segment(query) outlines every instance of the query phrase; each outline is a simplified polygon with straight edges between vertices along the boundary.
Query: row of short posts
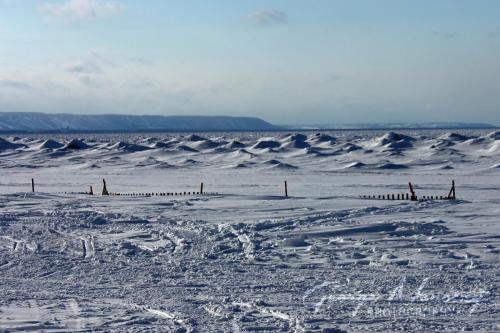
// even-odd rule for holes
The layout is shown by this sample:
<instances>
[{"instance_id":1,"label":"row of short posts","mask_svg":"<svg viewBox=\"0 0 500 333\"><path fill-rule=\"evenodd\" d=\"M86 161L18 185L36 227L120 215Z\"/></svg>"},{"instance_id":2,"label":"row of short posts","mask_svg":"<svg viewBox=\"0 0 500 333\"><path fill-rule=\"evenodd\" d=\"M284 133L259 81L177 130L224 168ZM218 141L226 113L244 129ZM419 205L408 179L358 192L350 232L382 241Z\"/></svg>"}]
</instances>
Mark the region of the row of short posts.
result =
<instances>
[{"instance_id":1,"label":"row of short posts","mask_svg":"<svg viewBox=\"0 0 500 333\"><path fill-rule=\"evenodd\" d=\"M115 193L109 192L107 188L107 184L105 179L103 179L103 185L102 196L108 196L112 195L117 196L129 196L127 197L136 196L172 196L201 195L208 194L215 195L219 193L208 193L204 192L204 183L201 183L199 192L192 191L186 192L187 191L181 192L161 192L139 193ZM90 191L85 194L94 195L93 188L94 187L90 186Z\"/></svg>"},{"instance_id":2,"label":"row of short posts","mask_svg":"<svg viewBox=\"0 0 500 333\"><path fill-rule=\"evenodd\" d=\"M178 196L199 195L216 195L219 193L213 192L161 192L152 192L150 193L111 193L108 195L115 196L141 196L145 197L154 196Z\"/></svg>"},{"instance_id":3,"label":"row of short posts","mask_svg":"<svg viewBox=\"0 0 500 333\"><path fill-rule=\"evenodd\" d=\"M401 194L374 195L366 195L360 196L360 198L367 199L391 200L403 200L420 201L414 190L411 182L410 181L409 186L411 194L407 193ZM455 182L453 179L451 189L448 196L421 196L420 200L456 200Z\"/></svg>"},{"instance_id":4,"label":"row of short posts","mask_svg":"<svg viewBox=\"0 0 500 333\"><path fill-rule=\"evenodd\" d=\"M423 196L419 199L416 196L415 199L411 199L409 193L406 193L402 194L395 194L379 195L375 195L361 196L361 198L366 199L392 200L418 201L418 200L455 200L457 199L446 197L448 196Z\"/></svg>"},{"instance_id":5,"label":"row of short posts","mask_svg":"<svg viewBox=\"0 0 500 333\"><path fill-rule=\"evenodd\" d=\"M371 199L390 200L410 200L410 196L408 193L405 193L401 194L397 194L377 195L370 195L366 196L366 195L361 196L361 198L367 199Z\"/></svg>"}]
</instances>

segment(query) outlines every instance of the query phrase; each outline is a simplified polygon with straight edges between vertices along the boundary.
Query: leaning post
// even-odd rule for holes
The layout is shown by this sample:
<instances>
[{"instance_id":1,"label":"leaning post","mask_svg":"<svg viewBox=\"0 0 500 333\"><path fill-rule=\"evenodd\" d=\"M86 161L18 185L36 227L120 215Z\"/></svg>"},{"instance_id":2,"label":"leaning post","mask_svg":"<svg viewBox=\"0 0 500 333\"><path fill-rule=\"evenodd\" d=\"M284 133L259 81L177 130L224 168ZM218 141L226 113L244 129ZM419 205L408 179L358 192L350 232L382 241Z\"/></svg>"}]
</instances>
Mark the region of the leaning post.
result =
<instances>
[{"instance_id":1,"label":"leaning post","mask_svg":"<svg viewBox=\"0 0 500 333\"><path fill-rule=\"evenodd\" d=\"M411 194L411 201L417 201L417 197L415 192L414 190L411 182L409 182L409 186Z\"/></svg>"}]
</instances>

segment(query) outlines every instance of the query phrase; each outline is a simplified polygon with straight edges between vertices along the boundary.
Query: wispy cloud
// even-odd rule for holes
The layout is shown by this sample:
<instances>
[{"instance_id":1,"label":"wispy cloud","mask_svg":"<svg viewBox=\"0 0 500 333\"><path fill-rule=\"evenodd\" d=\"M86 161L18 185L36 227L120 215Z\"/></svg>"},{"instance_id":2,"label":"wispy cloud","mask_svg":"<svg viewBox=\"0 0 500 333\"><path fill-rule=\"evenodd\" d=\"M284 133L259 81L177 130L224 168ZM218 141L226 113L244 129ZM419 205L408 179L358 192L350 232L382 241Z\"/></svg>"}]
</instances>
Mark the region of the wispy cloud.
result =
<instances>
[{"instance_id":1,"label":"wispy cloud","mask_svg":"<svg viewBox=\"0 0 500 333\"><path fill-rule=\"evenodd\" d=\"M72 22L86 20L94 20L109 17L117 14L124 9L124 5L117 1L87 0L70 0L60 3L52 3L46 2L41 5L41 11L50 18L67 22Z\"/></svg>"},{"instance_id":2,"label":"wispy cloud","mask_svg":"<svg viewBox=\"0 0 500 333\"><path fill-rule=\"evenodd\" d=\"M78 74L97 74L102 73L102 71L101 66L96 63L89 60L83 60L85 61L81 61L74 63L65 65L65 69L70 72Z\"/></svg>"},{"instance_id":3,"label":"wispy cloud","mask_svg":"<svg viewBox=\"0 0 500 333\"><path fill-rule=\"evenodd\" d=\"M106 71L110 68L116 67L113 59L96 51L92 51L84 57L78 60L65 64L64 68L71 76L73 78L82 85L88 87L97 87L102 85L103 80L107 80Z\"/></svg>"},{"instance_id":4,"label":"wispy cloud","mask_svg":"<svg viewBox=\"0 0 500 333\"><path fill-rule=\"evenodd\" d=\"M84 57L75 61L69 62L64 65L65 70L71 73L76 74L100 74L104 72L103 67L114 67L115 64L113 59L97 51L91 51Z\"/></svg>"},{"instance_id":5,"label":"wispy cloud","mask_svg":"<svg viewBox=\"0 0 500 333\"><path fill-rule=\"evenodd\" d=\"M272 9L273 10L255 11L247 14L246 19L260 26L271 26L281 24L286 24L288 21L288 17L286 13L280 10Z\"/></svg>"},{"instance_id":6,"label":"wispy cloud","mask_svg":"<svg viewBox=\"0 0 500 333\"><path fill-rule=\"evenodd\" d=\"M27 82L23 81L7 79L0 79L0 86L7 88L12 88L16 89L25 90L31 89L31 84Z\"/></svg>"}]
</instances>

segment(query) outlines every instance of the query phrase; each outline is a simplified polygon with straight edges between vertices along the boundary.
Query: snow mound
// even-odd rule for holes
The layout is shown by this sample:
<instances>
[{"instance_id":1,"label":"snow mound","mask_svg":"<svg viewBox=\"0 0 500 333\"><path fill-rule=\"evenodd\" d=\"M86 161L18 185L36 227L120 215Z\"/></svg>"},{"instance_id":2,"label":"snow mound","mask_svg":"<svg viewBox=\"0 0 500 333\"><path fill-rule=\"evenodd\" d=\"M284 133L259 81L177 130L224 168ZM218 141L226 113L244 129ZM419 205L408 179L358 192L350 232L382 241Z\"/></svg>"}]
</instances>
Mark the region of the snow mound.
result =
<instances>
[{"instance_id":1,"label":"snow mound","mask_svg":"<svg viewBox=\"0 0 500 333\"><path fill-rule=\"evenodd\" d=\"M455 143L451 141L440 139L439 139L428 148L433 149L438 149L450 147L455 145Z\"/></svg>"},{"instance_id":2,"label":"snow mound","mask_svg":"<svg viewBox=\"0 0 500 333\"><path fill-rule=\"evenodd\" d=\"M146 144L152 144L158 141L158 138L154 137L148 137L140 141L143 143Z\"/></svg>"},{"instance_id":3,"label":"snow mound","mask_svg":"<svg viewBox=\"0 0 500 333\"><path fill-rule=\"evenodd\" d=\"M304 148L290 156L301 156L310 155L320 157L322 157L331 155L331 154L323 152L321 149L314 147L308 147Z\"/></svg>"},{"instance_id":4,"label":"snow mound","mask_svg":"<svg viewBox=\"0 0 500 333\"><path fill-rule=\"evenodd\" d=\"M285 149L295 148L296 149L302 149L309 148L310 146L310 144L304 141L291 141L289 142L285 142L281 147Z\"/></svg>"},{"instance_id":5,"label":"snow mound","mask_svg":"<svg viewBox=\"0 0 500 333\"><path fill-rule=\"evenodd\" d=\"M44 141L41 144L36 147L39 149L58 149L64 146L65 145L61 143L54 140L48 139Z\"/></svg>"},{"instance_id":6,"label":"snow mound","mask_svg":"<svg viewBox=\"0 0 500 333\"><path fill-rule=\"evenodd\" d=\"M131 143L120 141L109 147L111 148L110 149L123 151L128 152L137 152L152 149L149 147Z\"/></svg>"},{"instance_id":7,"label":"snow mound","mask_svg":"<svg viewBox=\"0 0 500 333\"><path fill-rule=\"evenodd\" d=\"M282 142L294 142L294 141L298 142L302 142L307 140L307 136L299 133L295 133L293 134L289 134L283 137Z\"/></svg>"},{"instance_id":8,"label":"snow mound","mask_svg":"<svg viewBox=\"0 0 500 333\"><path fill-rule=\"evenodd\" d=\"M500 141L495 141L486 151L488 154L492 154L496 153L500 151Z\"/></svg>"},{"instance_id":9,"label":"snow mound","mask_svg":"<svg viewBox=\"0 0 500 333\"><path fill-rule=\"evenodd\" d=\"M277 141L270 139L262 139L252 146L253 149L268 149L277 148L281 146L281 143Z\"/></svg>"},{"instance_id":10,"label":"snow mound","mask_svg":"<svg viewBox=\"0 0 500 333\"><path fill-rule=\"evenodd\" d=\"M355 144L351 143L345 143L340 146L341 151L346 152L351 152L359 150L362 150L363 148Z\"/></svg>"},{"instance_id":11,"label":"snow mound","mask_svg":"<svg viewBox=\"0 0 500 333\"><path fill-rule=\"evenodd\" d=\"M307 136L302 134L290 134L286 136L280 141L283 143L281 147L284 149L295 148L301 149L310 147L310 144L306 142L307 138Z\"/></svg>"},{"instance_id":12,"label":"snow mound","mask_svg":"<svg viewBox=\"0 0 500 333\"><path fill-rule=\"evenodd\" d=\"M291 148L295 148L302 149L310 147L310 145L306 142L307 138L307 136L303 134L300 134L296 133L294 134L290 134L286 136L285 137L281 142L283 142L282 147L282 148L286 149Z\"/></svg>"},{"instance_id":13,"label":"snow mound","mask_svg":"<svg viewBox=\"0 0 500 333\"><path fill-rule=\"evenodd\" d=\"M89 147L86 143L81 140L77 139L73 139L65 145L64 145L63 149L75 150L79 150L88 149Z\"/></svg>"},{"instance_id":14,"label":"snow mound","mask_svg":"<svg viewBox=\"0 0 500 333\"><path fill-rule=\"evenodd\" d=\"M477 145L482 144L487 140L483 137L479 137L475 138L471 138L465 141L464 140L464 144L471 145Z\"/></svg>"},{"instance_id":15,"label":"snow mound","mask_svg":"<svg viewBox=\"0 0 500 333\"><path fill-rule=\"evenodd\" d=\"M360 162L353 162L344 166L343 169L357 169L362 168L366 166L364 163Z\"/></svg>"},{"instance_id":16,"label":"snow mound","mask_svg":"<svg viewBox=\"0 0 500 333\"><path fill-rule=\"evenodd\" d=\"M220 144L207 139L205 140L198 140L194 142L196 143L191 144L190 147L200 150L209 149L215 148L219 146Z\"/></svg>"},{"instance_id":17,"label":"snow mound","mask_svg":"<svg viewBox=\"0 0 500 333\"><path fill-rule=\"evenodd\" d=\"M322 133L316 133L309 138L308 141L318 143L330 142L332 143L336 142L336 138L332 136Z\"/></svg>"},{"instance_id":18,"label":"snow mound","mask_svg":"<svg viewBox=\"0 0 500 333\"><path fill-rule=\"evenodd\" d=\"M262 163L265 165L267 165L271 167L271 168L288 169L297 169L297 167L293 165L286 163L280 161L275 159L271 159L273 160L269 160Z\"/></svg>"},{"instance_id":19,"label":"snow mound","mask_svg":"<svg viewBox=\"0 0 500 333\"><path fill-rule=\"evenodd\" d=\"M85 170L97 169L101 168L98 164L94 163L86 163L77 167L78 169Z\"/></svg>"},{"instance_id":20,"label":"snow mound","mask_svg":"<svg viewBox=\"0 0 500 333\"><path fill-rule=\"evenodd\" d=\"M250 152L245 149L239 149L235 151L228 154L227 156L231 159L244 158L244 159L248 158L252 158L256 156L256 155Z\"/></svg>"},{"instance_id":21,"label":"snow mound","mask_svg":"<svg viewBox=\"0 0 500 333\"><path fill-rule=\"evenodd\" d=\"M383 147L387 149L398 149L409 148L413 146L412 142L413 143L416 139L410 136L394 132L389 132L378 138L376 138L374 143L371 147Z\"/></svg>"},{"instance_id":22,"label":"snow mound","mask_svg":"<svg viewBox=\"0 0 500 333\"><path fill-rule=\"evenodd\" d=\"M455 133L446 133L438 137L438 139L448 141L455 141L453 142L459 141L461 142L469 139L469 137L461 134Z\"/></svg>"},{"instance_id":23,"label":"snow mound","mask_svg":"<svg viewBox=\"0 0 500 333\"><path fill-rule=\"evenodd\" d=\"M161 149L173 147L171 146L174 144L170 143L159 141L160 142L156 142L150 146L153 149Z\"/></svg>"},{"instance_id":24,"label":"snow mound","mask_svg":"<svg viewBox=\"0 0 500 333\"><path fill-rule=\"evenodd\" d=\"M490 133L485 136L489 138L491 139L498 140L500 140L500 131L495 131Z\"/></svg>"},{"instance_id":25,"label":"snow mound","mask_svg":"<svg viewBox=\"0 0 500 333\"><path fill-rule=\"evenodd\" d=\"M144 167L157 165L159 162L159 161L152 157L149 157L145 159L136 164L137 167Z\"/></svg>"},{"instance_id":26,"label":"snow mound","mask_svg":"<svg viewBox=\"0 0 500 333\"><path fill-rule=\"evenodd\" d=\"M444 164L446 165L442 165L437 168L437 170L450 170L454 169L453 166L452 166L448 164Z\"/></svg>"},{"instance_id":27,"label":"snow mound","mask_svg":"<svg viewBox=\"0 0 500 333\"><path fill-rule=\"evenodd\" d=\"M26 146L22 144L13 143L2 138L0 138L0 151L5 150L11 150L21 148L25 148Z\"/></svg>"},{"instance_id":28,"label":"snow mound","mask_svg":"<svg viewBox=\"0 0 500 333\"><path fill-rule=\"evenodd\" d=\"M207 139L203 137L193 134L188 136L184 139L187 141L193 142L202 141L206 141Z\"/></svg>"},{"instance_id":29,"label":"snow mound","mask_svg":"<svg viewBox=\"0 0 500 333\"><path fill-rule=\"evenodd\" d=\"M389 170L406 169L409 167L407 165L392 163L385 163L378 166L377 165L377 169Z\"/></svg>"},{"instance_id":30,"label":"snow mound","mask_svg":"<svg viewBox=\"0 0 500 333\"><path fill-rule=\"evenodd\" d=\"M179 166L186 166L199 164L201 162L191 159L183 159L176 164Z\"/></svg>"},{"instance_id":31,"label":"snow mound","mask_svg":"<svg viewBox=\"0 0 500 333\"><path fill-rule=\"evenodd\" d=\"M242 169L247 168L249 167L249 163L236 163L238 164L233 164L226 167L226 168L231 169Z\"/></svg>"},{"instance_id":32,"label":"snow mound","mask_svg":"<svg viewBox=\"0 0 500 333\"><path fill-rule=\"evenodd\" d=\"M184 152L197 152L199 151L195 149L185 145L179 145L176 149L177 151Z\"/></svg>"},{"instance_id":33,"label":"snow mound","mask_svg":"<svg viewBox=\"0 0 500 333\"><path fill-rule=\"evenodd\" d=\"M236 140L232 140L232 141L228 143L225 145L224 146L225 149L236 149L245 148L246 146L245 144L241 143L242 142Z\"/></svg>"}]
</instances>

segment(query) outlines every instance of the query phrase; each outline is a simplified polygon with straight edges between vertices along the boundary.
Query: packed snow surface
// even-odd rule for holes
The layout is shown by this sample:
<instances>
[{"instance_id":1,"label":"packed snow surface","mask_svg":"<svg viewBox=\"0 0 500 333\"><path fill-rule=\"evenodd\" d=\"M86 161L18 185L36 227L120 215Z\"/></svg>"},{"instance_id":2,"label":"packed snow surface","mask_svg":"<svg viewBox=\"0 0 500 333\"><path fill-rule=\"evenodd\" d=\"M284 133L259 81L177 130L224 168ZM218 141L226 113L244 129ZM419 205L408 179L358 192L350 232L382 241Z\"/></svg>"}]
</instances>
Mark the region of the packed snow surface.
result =
<instances>
[{"instance_id":1,"label":"packed snow surface","mask_svg":"<svg viewBox=\"0 0 500 333\"><path fill-rule=\"evenodd\" d=\"M66 332L91 331L122 332L134 331L211 332L449 332L461 331L500 332L500 279L500 144L498 132L474 130L454 132L422 131L383 132L377 131L304 133L236 133L85 135L42 135L0 138L0 331ZM447 196L453 179L456 184L457 200L394 201L361 199L362 195L406 194L411 180L418 196ZM103 177L112 196L100 196ZM202 181L206 195L196 195ZM284 197L284 180L288 185L289 198ZM35 193L31 193L31 178L35 181ZM95 195L86 195L92 185ZM183 193L179 195L155 195L163 193Z\"/></svg>"}]
</instances>

